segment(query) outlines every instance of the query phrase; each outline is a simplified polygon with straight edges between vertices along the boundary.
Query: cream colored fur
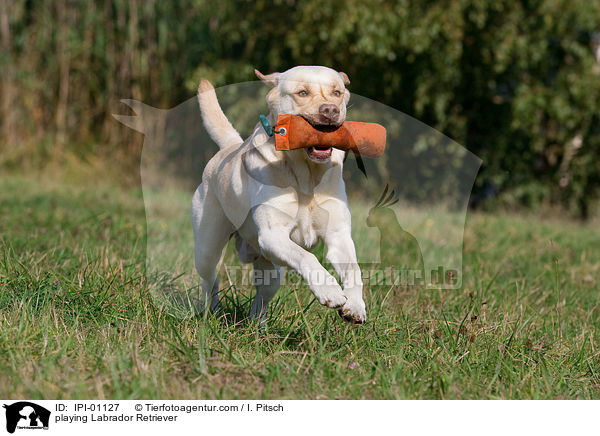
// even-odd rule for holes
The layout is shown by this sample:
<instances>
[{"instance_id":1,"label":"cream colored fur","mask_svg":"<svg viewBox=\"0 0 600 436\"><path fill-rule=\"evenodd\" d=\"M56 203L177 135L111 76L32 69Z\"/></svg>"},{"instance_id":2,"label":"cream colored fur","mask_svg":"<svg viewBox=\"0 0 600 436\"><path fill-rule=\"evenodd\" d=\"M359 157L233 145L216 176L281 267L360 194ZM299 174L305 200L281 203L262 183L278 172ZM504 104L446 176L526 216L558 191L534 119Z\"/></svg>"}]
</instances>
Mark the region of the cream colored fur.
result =
<instances>
[{"instance_id":1,"label":"cream colored fur","mask_svg":"<svg viewBox=\"0 0 600 436\"><path fill-rule=\"evenodd\" d=\"M262 277L270 278L257 285L257 294L250 316L265 320L269 302L275 294L285 267L292 268L303 277L319 302L325 306L338 309L341 316L350 322L364 322L367 318L362 294L362 283L351 233L351 222L342 173L343 152L333 149L328 160L316 160L304 149L284 152L275 150L273 137L267 136L259 122L250 137L243 141L222 112L211 85L203 79L199 88L199 101L204 123L209 133L221 149L209 162L204 170L202 182L194 194L191 209L195 240L195 261L197 270L203 280L204 307L216 308L218 301L218 285L216 271L224 247L232 234L236 234L238 251L244 262L253 261L255 270L263 271ZM346 75L325 67L294 67L283 73L274 73L266 76L256 72L259 78L272 87L267 97L270 112L268 117L273 125L279 113L297 114L314 123L321 121L319 110L322 104L336 105L340 112L339 123L343 122L350 94L344 86L349 83ZM319 240L323 241L327 250L326 258L334 267L341 280L341 286L310 251Z\"/></svg>"},{"instance_id":2,"label":"cream colored fur","mask_svg":"<svg viewBox=\"0 0 600 436\"><path fill-rule=\"evenodd\" d=\"M204 125L212 139L215 141L220 148L225 148L242 144L243 140L239 134L230 123L221 109L215 92L213 87L208 80L201 79L198 89L198 99Z\"/></svg>"}]
</instances>

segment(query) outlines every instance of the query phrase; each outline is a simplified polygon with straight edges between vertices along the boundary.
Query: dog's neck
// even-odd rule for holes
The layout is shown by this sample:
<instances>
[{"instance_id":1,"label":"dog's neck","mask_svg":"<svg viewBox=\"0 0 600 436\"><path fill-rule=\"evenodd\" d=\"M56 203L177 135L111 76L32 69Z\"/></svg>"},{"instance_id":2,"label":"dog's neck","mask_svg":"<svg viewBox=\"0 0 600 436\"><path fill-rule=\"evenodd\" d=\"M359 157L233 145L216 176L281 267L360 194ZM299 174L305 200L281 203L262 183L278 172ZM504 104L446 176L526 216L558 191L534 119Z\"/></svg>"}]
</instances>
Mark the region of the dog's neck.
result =
<instances>
[{"instance_id":1,"label":"dog's neck","mask_svg":"<svg viewBox=\"0 0 600 436\"><path fill-rule=\"evenodd\" d=\"M286 151L280 151L275 149L275 140L273 136L268 138L260 122L255 128L251 141L255 146L256 151L264 157L261 160L263 164L280 166L280 170L288 174L291 178L286 175L285 180L296 180L292 184L295 189L300 193L306 196L313 196L317 187L322 182L324 177L332 177L332 171L341 176L341 172L342 162L335 159L333 155L329 161L324 163L318 163L311 161L308 157L305 149L298 149ZM272 127L276 125L277 116L270 112L267 118ZM258 137L267 138L266 142L262 139L255 140Z\"/></svg>"},{"instance_id":2,"label":"dog's neck","mask_svg":"<svg viewBox=\"0 0 600 436\"><path fill-rule=\"evenodd\" d=\"M326 173L331 170L337 164L333 160L333 155L328 162L322 163L316 163L309 159L305 149L295 149L297 150L283 151L279 152L281 155L280 159L284 160L295 178L297 182L297 190L303 194L310 196L314 195L315 189L321 182ZM269 121L273 127L277 124L278 113L271 108L268 117ZM273 138L273 147L275 147L275 142Z\"/></svg>"},{"instance_id":3,"label":"dog's neck","mask_svg":"<svg viewBox=\"0 0 600 436\"><path fill-rule=\"evenodd\" d=\"M312 162L308 157L305 149L298 149L283 152L286 163L297 182L297 188L302 194L310 196L314 195L315 190L322 181L327 172L332 170L333 164L331 161L324 163L320 163Z\"/></svg>"}]
</instances>

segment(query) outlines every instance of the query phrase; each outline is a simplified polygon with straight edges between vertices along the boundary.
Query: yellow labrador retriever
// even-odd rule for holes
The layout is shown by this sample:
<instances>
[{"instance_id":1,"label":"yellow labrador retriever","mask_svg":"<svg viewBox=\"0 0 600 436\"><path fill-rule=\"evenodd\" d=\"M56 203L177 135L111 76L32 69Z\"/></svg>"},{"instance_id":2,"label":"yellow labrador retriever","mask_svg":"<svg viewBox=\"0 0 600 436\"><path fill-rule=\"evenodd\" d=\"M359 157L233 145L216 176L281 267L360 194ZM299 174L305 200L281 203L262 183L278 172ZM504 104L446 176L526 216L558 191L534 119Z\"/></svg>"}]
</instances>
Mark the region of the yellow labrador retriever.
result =
<instances>
[{"instance_id":1,"label":"yellow labrador retriever","mask_svg":"<svg viewBox=\"0 0 600 436\"><path fill-rule=\"evenodd\" d=\"M191 209L195 240L195 266L202 279L204 306L214 309L218 302L218 287L216 271L223 249L232 234L236 235L237 248L242 261L254 263L257 293L250 316L265 321L269 302L279 288L284 267L292 268L303 277L319 302L328 307L338 309L341 316L348 321L361 323L366 321L365 304L362 297L362 280L351 235L351 218L342 177L343 151L317 147L288 151L276 151L274 137L268 136L260 122L245 142L229 122L220 107L212 85L207 80L201 80L198 96L204 124L211 137L221 149L207 164L201 184L194 194ZM283 72L264 75L255 70L257 76L272 88L267 96L270 124L274 126L279 112L300 115L315 126L340 126L345 120L350 92L344 87L350 82L345 73L319 66L299 66ZM342 287L309 250L320 240L325 243L328 258L341 280Z\"/></svg>"}]
</instances>

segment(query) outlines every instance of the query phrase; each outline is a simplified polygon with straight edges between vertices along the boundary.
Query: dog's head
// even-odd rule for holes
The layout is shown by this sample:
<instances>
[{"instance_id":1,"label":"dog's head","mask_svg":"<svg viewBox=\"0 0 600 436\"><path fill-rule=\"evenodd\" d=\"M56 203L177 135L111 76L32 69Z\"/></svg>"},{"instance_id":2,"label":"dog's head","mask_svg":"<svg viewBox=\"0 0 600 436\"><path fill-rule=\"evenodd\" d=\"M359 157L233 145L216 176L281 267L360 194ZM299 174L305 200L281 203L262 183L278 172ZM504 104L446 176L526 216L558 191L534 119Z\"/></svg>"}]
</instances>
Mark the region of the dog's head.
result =
<instances>
[{"instance_id":1,"label":"dog's head","mask_svg":"<svg viewBox=\"0 0 600 436\"><path fill-rule=\"evenodd\" d=\"M346 119L346 106L351 95L345 86L350 83L347 75L329 68L320 66L298 66L281 73L275 73L264 75L255 69L255 73L260 79L272 87L267 96L267 102L271 113L275 120L280 113L292 114L301 116L309 122L313 127L325 129L339 127ZM333 149L324 147L312 147L306 149L306 154L310 160L320 163L329 162Z\"/></svg>"}]
</instances>

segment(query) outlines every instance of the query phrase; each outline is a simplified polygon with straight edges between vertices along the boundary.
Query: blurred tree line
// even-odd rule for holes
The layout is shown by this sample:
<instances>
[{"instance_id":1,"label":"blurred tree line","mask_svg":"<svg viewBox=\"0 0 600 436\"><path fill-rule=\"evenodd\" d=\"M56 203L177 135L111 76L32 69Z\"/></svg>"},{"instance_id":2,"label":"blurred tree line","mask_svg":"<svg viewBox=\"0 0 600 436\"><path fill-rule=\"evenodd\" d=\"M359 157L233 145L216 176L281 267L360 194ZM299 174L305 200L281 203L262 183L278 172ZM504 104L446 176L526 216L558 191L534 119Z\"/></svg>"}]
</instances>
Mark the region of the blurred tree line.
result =
<instances>
[{"instance_id":1,"label":"blurred tree line","mask_svg":"<svg viewBox=\"0 0 600 436\"><path fill-rule=\"evenodd\" d=\"M534 207L543 203L560 204L586 218L600 191L600 2L587 0L432 0L428 1L344 0L271 0L219 2L204 0L0 0L1 144L4 164L18 165L25 149L42 161L68 149L82 155L121 152L123 160L139 158L140 137L114 121L111 114L122 110L118 99L131 97L159 107L173 107L193 95L200 77L208 77L216 86L254 79L253 68L266 72L282 71L294 65L321 64L347 72L351 91L394 107L441 131L479 156L484 161L473 198L496 197L500 202Z\"/></svg>"}]
</instances>

